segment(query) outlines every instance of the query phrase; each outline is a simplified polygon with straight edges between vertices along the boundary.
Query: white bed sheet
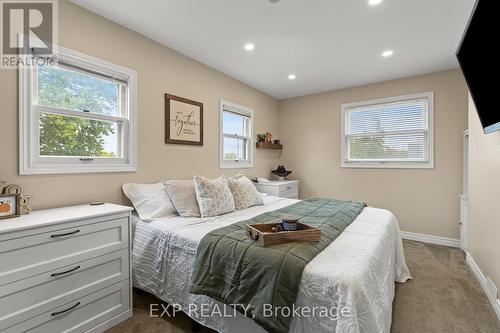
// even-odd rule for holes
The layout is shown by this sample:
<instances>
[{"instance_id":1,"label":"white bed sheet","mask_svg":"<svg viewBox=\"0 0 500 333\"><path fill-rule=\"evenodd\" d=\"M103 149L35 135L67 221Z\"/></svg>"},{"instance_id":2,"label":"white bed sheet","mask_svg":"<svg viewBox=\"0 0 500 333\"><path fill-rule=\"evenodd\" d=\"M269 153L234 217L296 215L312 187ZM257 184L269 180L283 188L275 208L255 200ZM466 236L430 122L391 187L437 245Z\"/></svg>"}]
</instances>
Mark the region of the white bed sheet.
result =
<instances>
[{"instance_id":1,"label":"white bed sheet","mask_svg":"<svg viewBox=\"0 0 500 333\"><path fill-rule=\"evenodd\" d=\"M404 255L398 222L390 211L369 207L364 209L352 224L346 228L342 234L306 266L302 276L296 302L297 306L336 308L336 309L349 308L348 316L339 316L335 321L330 317L294 317L289 332L337 332L341 333L370 332L390 332L395 282L404 282L411 277L405 262ZM251 208L212 218L184 218L176 216L161 218L148 222L134 219L135 229L133 249L133 280L134 286L149 292L171 304L177 304L195 320L204 325L220 332L256 333L265 331L253 321L240 314L228 317L214 316L203 316L200 310L203 303L209 308L222 307L221 303L203 295L194 295L189 293L190 281L198 244L205 234L215 229L293 204L299 200L285 199L268 196L264 198L265 205Z\"/></svg>"}]
</instances>

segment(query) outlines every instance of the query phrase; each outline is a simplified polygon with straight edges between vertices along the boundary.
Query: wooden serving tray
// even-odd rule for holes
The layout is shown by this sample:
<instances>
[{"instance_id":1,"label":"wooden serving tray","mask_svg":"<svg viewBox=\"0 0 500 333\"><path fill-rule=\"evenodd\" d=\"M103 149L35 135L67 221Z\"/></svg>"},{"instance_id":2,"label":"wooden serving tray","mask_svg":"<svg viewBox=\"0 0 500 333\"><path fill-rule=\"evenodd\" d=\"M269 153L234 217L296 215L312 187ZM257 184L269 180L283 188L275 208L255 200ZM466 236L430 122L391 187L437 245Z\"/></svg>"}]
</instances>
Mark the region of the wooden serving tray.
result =
<instances>
[{"instance_id":1,"label":"wooden serving tray","mask_svg":"<svg viewBox=\"0 0 500 333\"><path fill-rule=\"evenodd\" d=\"M248 236L260 245L265 247L267 246L292 242L302 241L306 241L310 242L319 241L321 237L321 230L301 223L297 223L297 231L285 231L273 232L270 230L274 227L278 227L282 223L268 223L266 224L252 224L246 226Z\"/></svg>"}]
</instances>

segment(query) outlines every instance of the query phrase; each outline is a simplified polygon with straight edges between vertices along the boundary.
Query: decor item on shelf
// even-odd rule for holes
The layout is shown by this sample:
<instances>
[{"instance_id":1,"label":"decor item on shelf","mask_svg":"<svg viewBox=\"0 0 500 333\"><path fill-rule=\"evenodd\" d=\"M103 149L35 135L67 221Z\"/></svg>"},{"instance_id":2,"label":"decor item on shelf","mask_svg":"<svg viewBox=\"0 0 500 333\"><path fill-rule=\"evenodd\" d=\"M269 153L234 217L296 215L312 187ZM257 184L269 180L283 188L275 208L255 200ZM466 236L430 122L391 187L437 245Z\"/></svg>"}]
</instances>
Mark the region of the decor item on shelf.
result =
<instances>
[{"instance_id":1,"label":"decor item on shelf","mask_svg":"<svg viewBox=\"0 0 500 333\"><path fill-rule=\"evenodd\" d=\"M272 143L272 133L268 132L266 134L266 142L268 143Z\"/></svg>"},{"instance_id":2,"label":"decor item on shelf","mask_svg":"<svg viewBox=\"0 0 500 333\"><path fill-rule=\"evenodd\" d=\"M282 145L280 144L280 140L273 140L273 138L272 133L268 132L267 133L261 134L257 134L257 140L256 147L262 149L271 149L280 150L282 149Z\"/></svg>"},{"instance_id":3,"label":"decor item on shelf","mask_svg":"<svg viewBox=\"0 0 500 333\"><path fill-rule=\"evenodd\" d=\"M0 195L4 194L13 196L18 195L19 197L17 201L17 205L21 214L28 214L32 212L31 206L31 202L34 196L24 194L24 190L22 186L17 184L11 184L7 185L6 181L0 181ZM8 217L14 217L13 215Z\"/></svg>"},{"instance_id":4,"label":"decor item on shelf","mask_svg":"<svg viewBox=\"0 0 500 333\"><path fill-rule=\"evenodd\" d=\"M0 194L0 219L12 218L20 216L20 194Z\"/></svg>"},{"instance_id":5,"label":"decor item on shelf","mask_svg":"<svg viewBox=\"0 0 500 333\"><path fill-rule=\"evenodd\" d=\"M31 205L31 201L33 197L30 195L21 195L20 198L20 213L21 215L25 215L31 213L32 211Z\"/></svg>"},{"instance_id":6,"label":"decor item on shelf","mask_svg":"<svg viewBox=\"0 0 500 333\"><path fill-rule=\"evenodd\" d=\"M266 142L267 135L265 134L257 134L257 138L258 142Z\"/></svg>"},{"instance_id":7,"label":"decor item on shelf","mask_svg":"<svg viewBox=\"0 0 500 333\"><path fill-rule=\"evenodd\" d=\"M12 184L4 186L2 194L17 194L22 195L23 191L23 189L21 185L15 184Z\"/></svg>"},{"instance_id":8,"label":"decor item on shelf","mask_svg":"<svg viewBox=\"0 0 500 333\"><path fill-rule=\"evenodd\" d=\"M178 144L203 146L203 103L168 94L165 94L165 123L166 133L165 142L168 144Z\"/></svg>"},{"instance_id":9,"label":"decor item on shelf","mask_svg":"<svg viewBox=\"0 0 500 333\"><path fill-rule=\"evenodd\" d=\"M292 171L286 170L286 169L283 165L279 165L276 170L272 170L271 172L277 176L278 176L281 181L285 180L286 177L292 173Z\"/></svg>"}]
</instances>

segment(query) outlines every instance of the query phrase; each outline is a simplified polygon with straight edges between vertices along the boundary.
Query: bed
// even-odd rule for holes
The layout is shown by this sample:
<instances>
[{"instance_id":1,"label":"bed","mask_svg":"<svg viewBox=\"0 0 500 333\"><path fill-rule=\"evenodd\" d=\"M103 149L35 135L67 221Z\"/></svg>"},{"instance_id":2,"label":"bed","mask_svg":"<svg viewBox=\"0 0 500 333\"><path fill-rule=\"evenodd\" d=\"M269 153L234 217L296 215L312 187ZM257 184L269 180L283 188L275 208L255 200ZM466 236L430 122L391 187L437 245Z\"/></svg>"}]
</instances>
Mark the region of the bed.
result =
<instances>
[{"instance_id":1,"label":"bed","mask_svg":"<svg viewBox=\"0 0 500 333\"><path fill-rule=\"evenodd\" d=\"M383 209L367 207L341 235L306 266L303 272L295 304L299 307L314 307L340 310L348 309L347 315L329 316L296 316L292 320L289 332L389 332L392 318L392 303L394 296L394 282L404 282L411 277L405 262L398 222L392 213ZM228 312L221 316L212 310L226 309L223 304L206 296L189 294L191 276L199 243L206 234L216 229L294 204L297 200L267 196L262 205L211 218L185 218L177 216L162 217L148 222L133 217L133 280L134 286L150 293L170 304L174 304L194 320L219 332L266 332L253 321L238 312Z\"/></svg>"}]
</instances>

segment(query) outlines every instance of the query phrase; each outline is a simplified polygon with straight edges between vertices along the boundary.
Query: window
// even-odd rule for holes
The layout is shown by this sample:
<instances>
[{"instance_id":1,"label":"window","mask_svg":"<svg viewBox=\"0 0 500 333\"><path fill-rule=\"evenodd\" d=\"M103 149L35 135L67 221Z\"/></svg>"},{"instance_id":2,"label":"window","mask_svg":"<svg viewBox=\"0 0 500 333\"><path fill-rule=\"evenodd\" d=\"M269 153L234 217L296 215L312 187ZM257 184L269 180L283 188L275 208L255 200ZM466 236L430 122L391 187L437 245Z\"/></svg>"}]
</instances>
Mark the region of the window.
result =
<instances>
[{"instance_id":1,"label":"window","mask_svg":"<svg viewBox=\"0 0 500 333\"><path fill-rule=\"evenodd\" d=\"M246 168L253 167L253 147L252 143L253 121L253 110L227 101L221 100L220 105L220 168Z\"/></svg>"},{"instance_id":2,"label":"window","mask_svg":"<svg viewBox=\"0 0 500 333\"><path fill-rule=\"evenodd\" d=\"M19 72L20 92L20 174L35 174L136 171L135 115L136 104L136 75L135 71L59 47L57 62L51 65L36 65L22 67Z\"/></svg>"},{"instance_id":3,"label":"window","mask_svg":"<svg viewBox=\"0 0 500 333\"><path fill-rule=\"evenodd\" d=\"M427 93L342 105L342 167L366 168L433 168L433 92Z\"/></svg>"}]
</instances>

